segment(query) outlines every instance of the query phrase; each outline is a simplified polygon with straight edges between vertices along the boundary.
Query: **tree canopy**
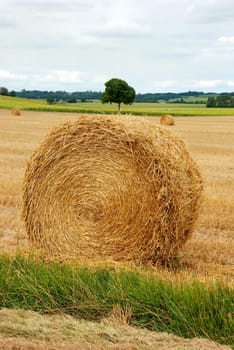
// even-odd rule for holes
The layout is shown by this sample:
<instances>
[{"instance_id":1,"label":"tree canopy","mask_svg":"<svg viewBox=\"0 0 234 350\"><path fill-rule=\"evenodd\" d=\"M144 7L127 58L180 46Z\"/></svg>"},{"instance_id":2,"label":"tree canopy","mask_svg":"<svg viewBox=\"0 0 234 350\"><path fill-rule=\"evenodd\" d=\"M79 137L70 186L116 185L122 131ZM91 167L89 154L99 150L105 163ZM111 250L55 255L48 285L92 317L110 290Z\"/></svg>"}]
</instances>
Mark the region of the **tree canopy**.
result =
<instances>
[{"instance_id":1,"label":"tree canopy","mask_svg":"<svg viewBox=\"0 0 234 350\"><path fill-rule=\"evenodd\" d=\"M7 88L3 87L0 87L0 95L7 96L8 96L8 92L9 93Z\"/></svg>"},{"instance_id":2,"label":"tree canopy","mask_svg":"<svg viewBox=\"0 0 234 350\"><path fill-rule=\"evenodd\" d=\"M0 87L0 95L7 96L15 97L16 96L16 92L14 90L10 91L5 87Z\"/></svg>"},{"instance_id":3,"label":"tree canopy","mask_svg":"<svg viewBox=\"0 0 234 350\"><path fill-rule=\"evenodd\" d=\"M219 108L223 108L227 107L231 108L234 107L234 96L232 92L232 94L228 94L224 93L217 96L213 96L208 98L207 103L207 107Z\"/></svg>"},{"instance_id":4,"label":"tree canopy","mask_svg":"<svg viewBox=\"0 0 234 350\"><path fill-rule=\"evenodd\" d=\"M121 79L113 78L105 83L105 90L101 97L102 104L103 103L117 103L118 105L118 114L120 111L120 107L121 103L128 104L132 104L136 95L134 88L128 85L127 82Z\"/></svg>"}]
</instances>

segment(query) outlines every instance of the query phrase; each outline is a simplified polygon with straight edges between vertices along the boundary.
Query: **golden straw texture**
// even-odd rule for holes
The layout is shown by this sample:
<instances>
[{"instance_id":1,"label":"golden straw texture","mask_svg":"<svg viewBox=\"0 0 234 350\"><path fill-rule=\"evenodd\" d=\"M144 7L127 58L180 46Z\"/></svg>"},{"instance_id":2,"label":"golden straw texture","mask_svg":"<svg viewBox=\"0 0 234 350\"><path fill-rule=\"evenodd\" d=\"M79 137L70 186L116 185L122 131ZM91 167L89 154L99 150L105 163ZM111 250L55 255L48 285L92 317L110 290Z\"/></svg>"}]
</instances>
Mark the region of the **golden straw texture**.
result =
<instances>
[{"instance_id":1,"label":"golden straw texture","mask_svg":"<svg viewBox=\"0 0 234 350\"><path fill-rule=\"evenodd\" d=\"M169 115L165 115L161 116L160 120L160 124L163 125L171 126L175 125L175 122L173 116Z\"/></svg>"},{"instance_id":2,"label":"golden straw texture","mask_svg":"<svg viewBox=\"0 0 234 350\"><path fill-rule=\"evenodd\" d=\"M116 260L132 260L144 263L168 260L187 240L191 234L198 213L199 201L202 190L202 181L200 173L185 147L184 143L166 130L135 117L111 117L90 115L79 117L77 121L64 124L52 131L39 148L34 153L28 163L25 177L23 214L29 239L34 245L53 257L86 258L94 259L109 258Z\"/></svg>"}]
</instances>

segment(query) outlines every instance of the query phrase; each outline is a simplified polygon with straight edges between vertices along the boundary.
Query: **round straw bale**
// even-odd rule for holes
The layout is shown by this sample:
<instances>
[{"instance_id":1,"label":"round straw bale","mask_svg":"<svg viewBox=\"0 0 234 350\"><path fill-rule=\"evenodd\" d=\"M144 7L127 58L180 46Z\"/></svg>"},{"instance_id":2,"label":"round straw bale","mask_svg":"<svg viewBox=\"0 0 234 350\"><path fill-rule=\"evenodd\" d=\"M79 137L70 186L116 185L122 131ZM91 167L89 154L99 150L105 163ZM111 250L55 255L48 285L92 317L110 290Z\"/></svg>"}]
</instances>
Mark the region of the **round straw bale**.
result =
<instances>
[{"instance_id":1,"label":"round straw bale","mask_svg":"<svg viewBox=\"0 0 234 350\"><path fill-rule=\"evenodd\" d=\"M11 115L16 116L20 116L21 115L21 111L19 109L15 108L14 107L11 111Z\"/></svg>"},{"instance_id":2,"label":"round straw bale","mask_svg":"<svg viewBox=\"0 0 234 350\"><path fill-rule=\"evenodd\" d=\"M163 125L171 126L175 125L175 123L174 119L172 115L162 115L160 119L160 124Z\"/></svg>"},{"instance_id":3,"label":"round straw bale","mask_svg":"<svg viewBox=\"0 0 234 350\"><path fill-rule=\"evenodd\" d=\"M23 214L29 239L34 245L53 257L86 258L94 259L107 258L124 261L131 260L143 262L165 261L175 254L191 235L198 213L200 196L202 191L202 180L198 167L191 158L183 142L167 130L135 117L113 117L89 115L79 117L77 121L66 123L52 131L32 156L27 166L24 184Z\"/></svg>"}]
</instances>

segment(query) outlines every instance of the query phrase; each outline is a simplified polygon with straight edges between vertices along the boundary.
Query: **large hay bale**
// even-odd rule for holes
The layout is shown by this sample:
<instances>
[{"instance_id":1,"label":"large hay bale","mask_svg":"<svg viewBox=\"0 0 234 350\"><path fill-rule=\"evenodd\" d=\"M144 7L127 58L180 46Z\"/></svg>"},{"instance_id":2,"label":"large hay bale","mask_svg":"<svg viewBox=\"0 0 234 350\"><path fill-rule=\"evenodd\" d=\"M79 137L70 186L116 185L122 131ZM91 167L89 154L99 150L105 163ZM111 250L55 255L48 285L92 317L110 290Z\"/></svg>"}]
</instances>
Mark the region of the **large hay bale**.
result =
<instances>
[{"instance_id":1,"label":"large hay bale","mask_svg":"<svg viewBox=\"0 0 234 350\"><path fill-rule=\"evenodd\" d=\"M15 108L14 107L11 111L11 115L16 116L20 116L21 115L21 111L19 109Z\"/></svg>"},{"instance_id":2,"label":"large hay bale","mask_svg":"<svg viewBox=\"0 0 234 350\"><path fill-rule=\"evenodd\" d=\"M111 258L115 260L133 260L143 262L165 261L177 252L190 236L198 213L199 201L202 188L202 181L198 168L191 158L182 141L162 128L133 117L80 116L77 121L65 124L53 130L32 156L27 167L24 186L24 203L23 214L29 239L36 247L41 249L51 256L59 256L73 258Z\"/></svg>"},{"instance_id":3,"label":"large hay bale","mask_svg":"<svg viewBox=\"0 0 234 350\"><path fill-rule=\"evenodd\" d=\"M162 115L160 119L160 124L163 125L171 126L175 125L175 123L174 119L172 115Z\"/></svg>"}]
</instances>

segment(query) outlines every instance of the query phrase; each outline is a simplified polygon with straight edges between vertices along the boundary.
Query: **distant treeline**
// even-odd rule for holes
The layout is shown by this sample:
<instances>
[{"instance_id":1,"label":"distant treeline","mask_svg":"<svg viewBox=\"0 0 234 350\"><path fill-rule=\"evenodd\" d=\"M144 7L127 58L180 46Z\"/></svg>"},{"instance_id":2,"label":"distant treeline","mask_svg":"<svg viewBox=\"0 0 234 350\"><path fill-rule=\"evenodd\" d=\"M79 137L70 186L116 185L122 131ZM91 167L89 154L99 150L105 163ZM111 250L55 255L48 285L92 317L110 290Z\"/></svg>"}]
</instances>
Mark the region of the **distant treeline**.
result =
<instances>
[{"instance_id":1,"label":"distant treeline","mask_svg":"<svg viewBox=\"0 0 234 350\"><path fill-rule=\"evenodd\" d=\"M192 100L183 98L178 98L180 99L174 99L167 101L167 103L180 104L206 104L207 99L200 100L196 98L197 99Z\"/></svg>"},{"instance_id":2,"label":"distant treeline","mask_svg":"<svg viewBox=\"0 0 234 350\"><path fill-rule=\"evenodd\" d=\"M207 103L207 107L219 108L230 107L234 107L234 93L229 93L231 94L221 94L217 96L212 96L208 98Z\"/></svg>"},{"instance_id":3,"label":"distant treeline","mask_svg":"<svg viewBox=\"0 0 234 350\"><path fill-rule=\"evenodd\" d=\"M66 101L74 101L79 100L83 101L90 100L97 100L101 98L102 92L97 92L89 90L89 91L74 92L60 91L50 91L30 90L21 90L20 92L16 92L16 95L19 97L31 99L46 99L51 98L57 101L61 100Z\"/></svg>"},{"instance_id":4,"label":"distant treeline","mask_svg":"<svg viewBox=\"0 0 234 350\"><path fill-rule=\"evenodd\" d=\"M33 99L45 99L52 98L55 100L72 101L79 100L84 101L89 100L100 100L102 93L100 90L99 92L90 90L86 91L69 92L63 91L51 91L29 90L22 90L15 93L19 97ZM170 92L166 93L138 93L135 98L135 102L149 102L156 103L162 100L169 101L175 99L175 103L187 103L189 102L183 99L190 97L207 97L214 93L207 93L196 91L187 91L189 92L173 93ZM198 101L201 103L206 103L203 101ZM191 100L190 103L194 103Z\"/></svg>"},{"instance_id":5,"label":"distant treeline","mask_svg":"<svg viewBox=\"0 0 234 350\"><path fill-rule=\"evenodd\" d=\"M219 93L221 94L210 92L207 93L199 91L187 91L189 92L171 93L173 92L161 93L138 93L135 98L135 102L150 103L156 103L161 101L165 101L171 103L183 103L185 104L190 103L199 104L206 103L208 107L234 107L234 92L230 93ZM63 91L48 91L34 90L8 91L8 89L4 87L0 87L0 95L17 96L22 98L33 99L41 99L49 101L52 103L59 101L74 102L80 101L83 102L95 100L100 100L101 96L103 92L99 91L91 91L93 90L71 92Z\"/></svg>"},{"instance_id":6,"label":"distant treeline","mask_svg":"<svg viewBox=\"0 0 234 350\"><path fill-rule=\"evenodd\" d=\"M208 95L207 93L195 91L187 91L189 92L174 93L170 92L164 93L151 93L137 94L135 100L137 102L158 102L162 100L167 101L169 101L175 99L177 100L186 98L191 97L199 97Z\"/></svg>"}]
</instances>

